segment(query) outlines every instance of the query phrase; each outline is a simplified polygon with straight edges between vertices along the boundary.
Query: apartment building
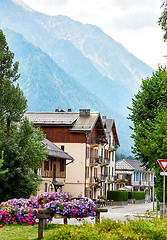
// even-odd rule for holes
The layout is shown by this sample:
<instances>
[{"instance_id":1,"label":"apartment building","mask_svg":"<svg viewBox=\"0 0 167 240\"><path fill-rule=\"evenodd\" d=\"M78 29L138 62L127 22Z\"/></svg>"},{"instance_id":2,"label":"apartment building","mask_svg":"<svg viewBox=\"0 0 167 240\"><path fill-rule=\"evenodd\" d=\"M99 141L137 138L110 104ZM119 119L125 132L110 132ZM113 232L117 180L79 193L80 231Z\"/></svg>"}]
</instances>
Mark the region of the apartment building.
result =
<instances>
[{"instance_id":1,"label":"apartment building","mask_svg":"<svg viewBox=\"0 0 167 240\"><path fill-rule=\"evenodd\" d=\"M145 170L147 169L143 166L142 165L141 161L124 159L122 159L116 162L116 166L117 182L116 189L119 189L126 186L131 186L133 191L147 191L147 192L152 198L154 183L154 172L151 170Z\"/></svg>"},{"instance_id":2,"label":"apartment building","mask_svg":"<svg viewBox=\"0 0 167 240\"><path fill-rule=\"evenodd\" d=\"M113 120L108 122L101 119L100 113L94 112L90 112L90 109L80 109L80 112L62 111L57 110L54 112L28 112L24 115L36 126L40 127L43 131L47 139L58 146L62 150L69 154L75 160L70 164L66 165L66 179L64 179L64 186L62 186L62 191L68 192L75 196L85 196L96 199L99 194L105 196L107 190L115 188L114 187L113 177L115 172L115 157L116 145L120 145L118 139L116 132L115 123ZM56 175L54 179L58 179Z\"/></svg>"}]
</instances>

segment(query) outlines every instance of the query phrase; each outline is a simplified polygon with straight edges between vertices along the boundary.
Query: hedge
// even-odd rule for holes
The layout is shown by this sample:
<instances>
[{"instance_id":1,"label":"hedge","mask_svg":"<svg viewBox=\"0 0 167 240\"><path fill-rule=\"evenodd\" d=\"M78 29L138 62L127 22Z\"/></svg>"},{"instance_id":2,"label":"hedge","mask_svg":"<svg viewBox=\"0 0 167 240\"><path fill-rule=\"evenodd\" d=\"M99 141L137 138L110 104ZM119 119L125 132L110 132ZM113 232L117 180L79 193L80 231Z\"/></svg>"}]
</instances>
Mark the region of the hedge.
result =
<instances>
[{"instance_id":1,"label":"hedge","mask_svg":"<svg viewBox=\"0 0 167 240\"><path fill-rule=\"evenodd\" d=\"M107 191L107 200L120 201L128 201L128 192L124 191Z\"/></svg>"},{"instance_id":2,"label":"hedge","mask_svg":"<svg viewBox=\"0 0 167 240\"><path fill-rule=\"evenodd\" d=\"M145 199L145 192L128 192L128 199L134 199L138 200Z\"/></svg>"},{"instance_id":3,"label":"hedge","mask_svg":"<svg viewBox=\"0 0 167 240\"><path fill-rule=\"evenodd\" d=\"M107 191L107 200L120 201L128 201L128 199L133 199L138 200L145 199L145 192L134 192L118 191Z\"/></svg>"}]
</instances>

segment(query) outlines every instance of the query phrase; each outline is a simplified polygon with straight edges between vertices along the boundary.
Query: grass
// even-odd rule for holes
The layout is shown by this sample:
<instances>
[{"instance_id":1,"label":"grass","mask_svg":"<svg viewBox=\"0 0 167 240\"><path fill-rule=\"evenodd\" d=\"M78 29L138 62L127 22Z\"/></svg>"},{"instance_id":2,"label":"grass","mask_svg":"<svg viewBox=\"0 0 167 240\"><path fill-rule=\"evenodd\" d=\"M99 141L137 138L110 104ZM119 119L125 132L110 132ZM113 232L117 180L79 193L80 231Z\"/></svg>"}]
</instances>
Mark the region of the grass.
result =
<instances>
[{"instance_id":1,"label":"grass","mask_svg":"<svg viewBox=\"0 0 167 240\"><path fill-rule=\"evenodd\" d=\"M15 225L6 225L2 227L4 228L0 228L0 240L37 240L38 238L38 225L33 226ZM52 229L54 228L55 224L48 224L46 230L44 230L44 235Z\"/></svg>"},{"instance_id":2,"label":"grass","mask_svg":"<svg viewBox=\"0 0 167 240\"><path fill-rule=\"evenodd\" d=\"M160 219L155 218L149 220L139 219L135 221L133 220L127 220L126 222L114 221L107 219L103 219L100 223L96 223L93 225L85 222L82 226L76 225L51 224L47 224L47 229L44 230L44 240L105 240L159 240L159 239L163 240L167 240L167 219ZM0 228L0 240L38 240L38 225L33 226L13 225L6 225L2 228Z\"/></svg>"}]
</instances>

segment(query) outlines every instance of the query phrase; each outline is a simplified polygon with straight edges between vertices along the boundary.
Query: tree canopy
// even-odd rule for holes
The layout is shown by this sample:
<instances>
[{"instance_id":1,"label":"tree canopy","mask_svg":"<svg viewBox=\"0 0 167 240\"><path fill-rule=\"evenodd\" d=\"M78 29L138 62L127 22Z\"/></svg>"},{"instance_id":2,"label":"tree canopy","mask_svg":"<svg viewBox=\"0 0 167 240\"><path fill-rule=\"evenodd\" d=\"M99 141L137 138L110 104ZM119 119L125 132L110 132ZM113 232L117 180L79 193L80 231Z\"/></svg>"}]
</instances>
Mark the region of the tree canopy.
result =
<instances>
[{"instance_id":1,"label":"tree canopy","mask_svg":"<svg viewBox=\"0 0 167 240\"><path fill-rule=\"evenodd\" d=\"M6 126L6 136L9 137L10 133L11 121L20 121L27 107L27 101L22 91L19 87L19 85L17 81L20 76L18 72L18 68L19 64L18 62L14 62L14 54L10 51L3 33L1 29L0 32L0 114L1 126Z\"/></svg>"},{"instance_id":2,"label":"tree canopy","mask_svg":"<svg viewBox=\"0 0 167 240\"><path fill-rule=\"evenodd\" d=\"M40 182L40 178L37 174L35 170L41 167L41 162L47 160L47 151L46 147L42 142L44 136L41 130L33 127L33 126L28 120L23 117L27 107L27 101L22 91L19 86L18 81L20 75L18 72L18 62L14 62L14 54L9 49L3 32L0 29L0 170L0 181L0 202L12 198L29 197L33 193L35 193Z\"/></svg>"},{"instance_id":3,"label":"tree canopy","mask_svg":"<svg viewBox=\"0 0 167 240\"><path fill-rule=\"evenodd\" d=\"M163 38L164 36L164 41L167 41L167 0L165 0L162 5L161 8L163 8L163 10L160 17L158 21L159 26L161 26L161 29L165 31L163 32L165 32Z\"/></svg>"},{"instance_id":4,"label":"tree canopy","mask_svg":"<svg viewBox=\"0 0 167 240\"><path fill-rule=\"evenodd\" d=\"M141 160L148 169L152 169L153 168L156 172L156 183L160 181L162 177L159 176L160 171L160 167L157 161L159 159L166 159L167 155L167 67L159 67L157 71L153 72L152 77L149 77L142 81L141 89L135 96L132 100L132 107L130 108L131 112L129 115L129 119L131 119L133 123L133 127L130 127L133 131L132 137L134 140L133 154L134 153L136 158ZM161 195L160 186L157 185L157 193L159 190L159 199L163 196Z\"/></svg>"}]
</instances>

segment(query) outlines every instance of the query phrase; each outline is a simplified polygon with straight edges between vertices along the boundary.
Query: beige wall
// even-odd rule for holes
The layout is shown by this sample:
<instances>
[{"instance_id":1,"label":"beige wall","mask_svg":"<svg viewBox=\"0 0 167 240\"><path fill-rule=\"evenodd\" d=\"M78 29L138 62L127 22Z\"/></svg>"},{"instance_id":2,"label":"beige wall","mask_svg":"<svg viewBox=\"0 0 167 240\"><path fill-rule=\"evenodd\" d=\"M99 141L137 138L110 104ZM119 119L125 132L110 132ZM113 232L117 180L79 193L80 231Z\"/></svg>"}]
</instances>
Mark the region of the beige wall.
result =
<instances>
[{"instance_id":1,"label":"beige wall","mask_svg":"<svg viewBox=\"0 0 167 240\"><path fill-rule=\"evenodd\" d=\"M80 196L78 195L84 196L85 182L85 161L86 147L86 143L56 143L56 144L60 149L62 145L63 147L64 145L64 151L74 158L74 162L66 166L66 177L64 189L65 192L69 192L73 196ZM67 163L69 162L67 159Z\"/></svg>"},{"instance_id":2,"label":"beige wall","mask_svg":"<svg viewBox=\"0 0 167 240\"><path fill-rule=\"evenodd\" d=\"M45 188L47 187L47 191L50 192L54 192L54 189L52 183L53 179L51 178L42 178L42 181L39 187L39 190L37 191L37 195L43 194L45 192ZM64 184L65 185L64 180L65 182L65 179L63 178L58 178L57 181L64 183ZM60 190L59 188L57 192L64 191L64 187L66 186L64 186L62 186Z\"/></svg>"}]
</instances>

